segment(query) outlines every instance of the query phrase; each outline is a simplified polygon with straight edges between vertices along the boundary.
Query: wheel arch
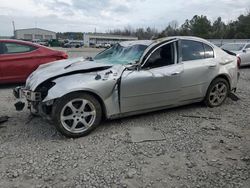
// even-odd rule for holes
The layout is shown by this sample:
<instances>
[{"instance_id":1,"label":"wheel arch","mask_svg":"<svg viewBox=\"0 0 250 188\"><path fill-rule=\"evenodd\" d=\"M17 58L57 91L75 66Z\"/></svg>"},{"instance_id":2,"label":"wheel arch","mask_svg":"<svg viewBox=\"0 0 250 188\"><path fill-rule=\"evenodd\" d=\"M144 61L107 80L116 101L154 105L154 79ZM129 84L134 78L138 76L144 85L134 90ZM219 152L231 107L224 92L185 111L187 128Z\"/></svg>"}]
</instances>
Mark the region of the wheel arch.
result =
<instances>
[{"instance_id":1,"label":"wheel arch","mask_svg":"<svg viewBox=\"0 0 250 188\"><path fill-rule=\"evenodd\" d=\"M229 85L229 90L231 90L231 84L229 76L225 74L220 74L218 75L210 82L209 87L213 81L218 78L221 78L226 80ZM207 89L208 89L208 88L207 87Z\"/></svg>"},{"instance_id":2,"label":"wheel arch","mask_svg":"<svg viewBox=\"0 0 250 188\"><path fill-rule=\"evenodd\" d=\"M99 103L100 103L102 109L102 113L103 117L107 118L105 117L107 117L107 112L105 104L102 98L96 93L92 91L86 90L75 90L77 91L73 91L68 93L64 95L59 98L55 99L57 100L60 99L60 98L73 93L85 93L91 95L96 98Z\"/></svg>"},{"instance_id":3,"label":"wheel arch","mask_svg":"<svg viewBox=\"0 0 250 188\"><path fill-rule=\"evenodd\" d=\"M227 98L224 98L222 102L216 106L215 104L215 106L208 101L208 99L210 88L215 80L218 79L222 79L226 81L229 87L228 93L226 94L229 94L231 90L231 86L230 77L228 75L224 74L220 74L218 75L213 79L212 80L207 88L206 93L204 100L203 100L205 104L209 107L213 107L217 106L216 107L221 105L225 100Z\"/></svg>"}]
</instances>

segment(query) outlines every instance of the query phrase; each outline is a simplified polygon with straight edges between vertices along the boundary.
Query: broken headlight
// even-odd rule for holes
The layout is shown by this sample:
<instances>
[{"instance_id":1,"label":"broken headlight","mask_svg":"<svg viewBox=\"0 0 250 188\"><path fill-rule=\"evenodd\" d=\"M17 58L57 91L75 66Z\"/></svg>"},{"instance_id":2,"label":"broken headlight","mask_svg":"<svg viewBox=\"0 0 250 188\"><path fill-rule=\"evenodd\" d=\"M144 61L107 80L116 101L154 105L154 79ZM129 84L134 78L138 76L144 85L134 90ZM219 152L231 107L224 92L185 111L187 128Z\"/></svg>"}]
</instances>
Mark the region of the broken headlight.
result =
<instances>
[{"instance_id":1,"label":"broken headlight","mask_svg":"<svg viewBox=\"0 0 250 188\"><path fill-rule=\"evenodd\" d=\"M55 85L57 84L55 82L47 81L49 82L45 82L39 85L35 91L38 92L42 93L41 94L42 101L47 95L49 90L50 89Z\"/></svg>"}]
</instances>

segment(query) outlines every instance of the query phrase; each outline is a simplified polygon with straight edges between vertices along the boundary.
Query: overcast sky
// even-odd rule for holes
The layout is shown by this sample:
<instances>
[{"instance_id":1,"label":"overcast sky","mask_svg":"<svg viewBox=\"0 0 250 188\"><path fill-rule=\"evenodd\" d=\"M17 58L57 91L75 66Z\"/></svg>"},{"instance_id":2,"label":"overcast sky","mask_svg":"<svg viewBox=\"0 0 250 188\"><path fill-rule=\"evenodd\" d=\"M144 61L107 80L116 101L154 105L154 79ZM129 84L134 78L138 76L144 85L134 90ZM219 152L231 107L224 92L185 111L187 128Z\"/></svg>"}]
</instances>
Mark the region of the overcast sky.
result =
<instances>
[{"instance_id":1,"label":"overcast sky","mask_svg":"<svg viewBox=\"0 0 250 188\"><path fill-rule=\"evenodd\" d=\"M195 14L200 15L206 15L209 19L214 20L220 15L225 22L236 19L241 14L243 14L250 10L250 0L167 0L84 0L1 0L0 5L0 35L5 36L12 35L13 31L11 22L14 20L17 29L36 27L42 28L58 32L72 31L89 32L94 32L96 27L96 32L104 32L110 29L123 28L127 26L135 27L144 27L149 26L154 27L160 30L165 28L170 21L177 20L179 24L183 23L185 19L191 19Z\"/></svg>"}]
</instances>

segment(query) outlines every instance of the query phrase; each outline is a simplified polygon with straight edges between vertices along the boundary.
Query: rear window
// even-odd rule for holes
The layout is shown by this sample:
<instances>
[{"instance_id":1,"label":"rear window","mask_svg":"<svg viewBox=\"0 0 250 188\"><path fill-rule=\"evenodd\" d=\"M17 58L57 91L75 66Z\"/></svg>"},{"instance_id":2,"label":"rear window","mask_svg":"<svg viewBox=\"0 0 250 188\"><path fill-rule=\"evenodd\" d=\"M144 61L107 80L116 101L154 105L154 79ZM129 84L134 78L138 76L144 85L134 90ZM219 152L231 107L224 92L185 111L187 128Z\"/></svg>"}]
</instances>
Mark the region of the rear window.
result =
<instances>
[{"instance_id":1,"label":"rear window","mask_svg":"<svg viewBox=\"0 0 250 188\"><path fill-rule=\"evenodd\" d=\"M30 52L38 48L36 48L36 47L28 45L20 44L16 43L12 43L4 42L5 43L0 43L0 54L6 54L21 53Z\"/></svg>"}]
</instances>

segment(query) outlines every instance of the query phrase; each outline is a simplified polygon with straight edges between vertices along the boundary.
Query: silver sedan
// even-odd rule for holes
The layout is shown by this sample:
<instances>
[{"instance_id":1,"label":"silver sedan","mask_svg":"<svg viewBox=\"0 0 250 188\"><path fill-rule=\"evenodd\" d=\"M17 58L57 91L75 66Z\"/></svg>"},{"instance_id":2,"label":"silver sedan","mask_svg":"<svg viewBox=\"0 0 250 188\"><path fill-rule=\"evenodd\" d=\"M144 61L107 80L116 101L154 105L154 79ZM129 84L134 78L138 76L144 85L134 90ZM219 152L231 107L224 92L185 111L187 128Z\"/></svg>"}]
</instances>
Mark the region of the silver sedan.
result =
<instances>
[{"instance_id":1,"label":"silver sedan","mask_svg":"<svg viewBox=\"0 0 250 188\"><path fill-rule=\"evenodd\" d=\"M240 65L243 66L250 65L250 43L229 43L222 45L221 48L228 51L235 53L237 55Z\"/></svg>"},{"instance_id":2,"label":"silver sedan","mask_svg":"<svg viewBox=\"0 0 250 188\"><path fill-rule=\"evenodd\" d=\"M68 137L78 137L83 136L89 133L97 126L98 126L103 118L112 119L163 109L169 108L192 103L204 101L207 106L212 107L218 107L224 102L229 93L236 90L239 75L238 70L237 57L228 54L219 48L205 40L194 37L170 37L162 39L154 40L122 42L98 54L93 58L79 58L60 61L42 65L28 77L25 88L18 87L14 89L14 95L18 98L25 97L32 114L39 114L39 115L53 121L57 129L64 135ZM23 110L24 104L19 101L16 105L17 110Z\"/></svg>"}]
</instances>

